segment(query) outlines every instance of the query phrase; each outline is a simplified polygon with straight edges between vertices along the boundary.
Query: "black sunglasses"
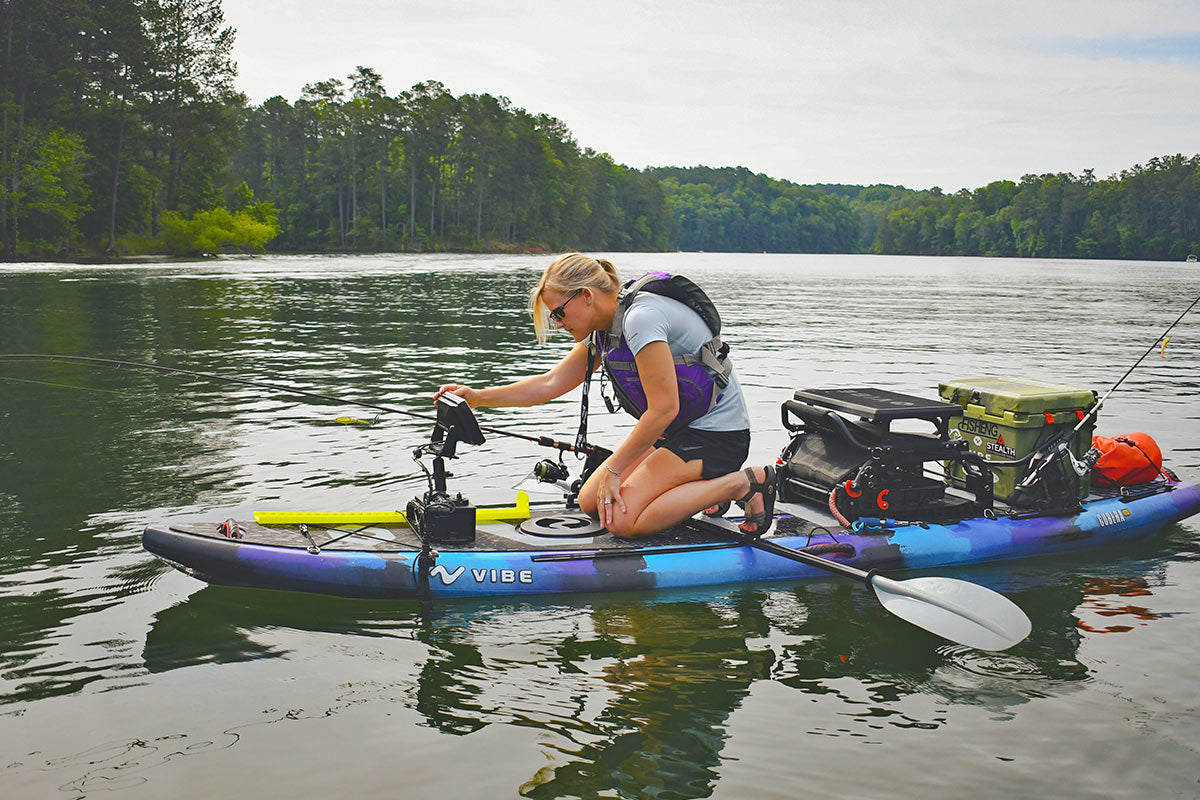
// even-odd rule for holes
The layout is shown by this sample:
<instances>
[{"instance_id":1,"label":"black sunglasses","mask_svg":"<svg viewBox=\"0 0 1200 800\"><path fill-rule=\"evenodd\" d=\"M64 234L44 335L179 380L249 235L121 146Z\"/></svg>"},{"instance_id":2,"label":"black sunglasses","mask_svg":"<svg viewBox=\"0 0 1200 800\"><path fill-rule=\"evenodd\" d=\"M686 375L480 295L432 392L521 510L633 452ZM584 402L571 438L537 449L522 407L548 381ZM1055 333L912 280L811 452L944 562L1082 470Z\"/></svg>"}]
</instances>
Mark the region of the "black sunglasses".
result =
<instances>
[{"instance_id":1,"label":"black sunglasses","mask_svg":"<svg viewBox=\"0 0 1200 800\"><path fill-rule=\"evenodd\" d=\"M565 316L565 309L568 303L584 290L581 288L575 290L572 294L568 296L564 302L549 312L549 316L552 321L559 322L564 320Z\"/></svg>"}]
</instances>

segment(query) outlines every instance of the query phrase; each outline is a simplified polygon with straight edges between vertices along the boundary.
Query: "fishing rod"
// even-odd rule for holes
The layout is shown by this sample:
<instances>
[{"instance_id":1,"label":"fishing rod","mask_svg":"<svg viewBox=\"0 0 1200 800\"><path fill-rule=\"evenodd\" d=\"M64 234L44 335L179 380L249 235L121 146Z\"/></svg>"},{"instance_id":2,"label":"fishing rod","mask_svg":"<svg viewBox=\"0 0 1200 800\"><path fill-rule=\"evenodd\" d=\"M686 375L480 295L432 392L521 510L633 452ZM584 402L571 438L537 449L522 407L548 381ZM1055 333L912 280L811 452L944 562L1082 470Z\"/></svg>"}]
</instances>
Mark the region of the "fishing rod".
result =
<instances>
[{"instance_id":1,"label":"fishing rod","mask_svg":"<svg viewBox=\"0 0 1200 800\"><path fill-rule=\"evenodd\" d=\"M105 358L56 354L0 354L0 361L61 361L113 367L130 367L174 374L179 374L274 390L311 398L363 407L382 412L401 414L437 423L437 417L391 406L387 406L299 389L285 385L147 363ZM588 444L582 446L558 441L546 436L532 436L502 429L479 425L480 430L527 441L564 452L578 452L589 456L601 448Z\"/></svg>"},{"instance_id":2,"label":"fishing rod","mask_svg":"<svg viewBox=\"0 0 1200 800\"><path fill-rule=\"evenodd\" d=\"M1011 503L1037 483L1043 473L1053 464L1064 457L1069 458L1076 473L1083 477L1096 464L1101 454L1095 447L1091 447L1081 459L1076 459L1070 449L1071 442L1084 427L1095 420L1097 414L1105 402L1123 383L1150 353L1162 343L1164 348L1170 332L1200 301L1199 295L1157 338L1123 375L1092 407L1086 414L1082 416L1073 428L1048 444L1041 454L1033 457L1034 466L1005 501Z\"/></svg>"}]
</instances>

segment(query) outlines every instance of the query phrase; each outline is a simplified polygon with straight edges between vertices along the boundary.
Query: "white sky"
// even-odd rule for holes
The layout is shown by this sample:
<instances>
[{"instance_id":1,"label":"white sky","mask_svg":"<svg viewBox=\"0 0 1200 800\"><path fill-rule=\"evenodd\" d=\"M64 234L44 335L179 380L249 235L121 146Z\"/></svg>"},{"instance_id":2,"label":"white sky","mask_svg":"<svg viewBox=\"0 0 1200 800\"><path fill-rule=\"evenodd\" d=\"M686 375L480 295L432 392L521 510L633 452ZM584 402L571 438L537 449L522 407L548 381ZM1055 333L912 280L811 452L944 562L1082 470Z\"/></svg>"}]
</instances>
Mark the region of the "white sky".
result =
<instances>
[{"instance_id":1,"label":"white sky","mask_svg":"<svg viewBox=\"0 0 1200 800\"><path fill-rule=\"evenodd\" d=\"M237 28L238 87L256 104L275 94L294 102L305 84L349 74L358 64L376 69L393 95L422 80L440 80L450 92L504 95L516 106L562 119L581 146L603 151L627 166L739 166L799 183L892 183L951 191L1034 173L1094 170L1100 178L1158 155L1200 153L1200 4L1193 0L947 2L848 0L603 1L430 0L222 0L227 23Z\"/></svg>"}]
</instances>

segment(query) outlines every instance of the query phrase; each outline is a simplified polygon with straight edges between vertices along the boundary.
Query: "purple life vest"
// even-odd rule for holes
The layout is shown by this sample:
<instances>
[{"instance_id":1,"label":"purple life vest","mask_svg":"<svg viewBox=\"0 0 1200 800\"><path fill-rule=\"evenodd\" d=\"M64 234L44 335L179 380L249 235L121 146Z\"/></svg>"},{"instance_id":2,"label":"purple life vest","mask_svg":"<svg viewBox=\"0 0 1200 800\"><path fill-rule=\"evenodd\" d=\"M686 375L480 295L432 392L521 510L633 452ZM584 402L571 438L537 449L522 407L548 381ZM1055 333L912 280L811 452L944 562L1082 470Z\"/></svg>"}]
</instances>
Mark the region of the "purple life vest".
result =
<instances>
[{"instance_id":1,"label":"purple life vest","mask_svg":"<svg viewBox=\"0 0 1200 800\"><path fill-rule=\"evenodd\" d=\"M699 315L713 336L697 353L673 356L678 390L679 412L666 429L667 435L676 432L708 413L715 407L729 381L733 363L728 357L729 347L720 340L721 320L715 306L703 291L686 277L662 272L652 272L626 283L618 295L617 309L612 328L607 332L596 332L589 343L590 354L599 354L602 366L621 407L637 419L645 412L648 405L634 356L623 333L624 315L639 292L643 291L672 298L685 304ZM613 406L606 396L611 411Z\"/></svg>"}]
</instances>

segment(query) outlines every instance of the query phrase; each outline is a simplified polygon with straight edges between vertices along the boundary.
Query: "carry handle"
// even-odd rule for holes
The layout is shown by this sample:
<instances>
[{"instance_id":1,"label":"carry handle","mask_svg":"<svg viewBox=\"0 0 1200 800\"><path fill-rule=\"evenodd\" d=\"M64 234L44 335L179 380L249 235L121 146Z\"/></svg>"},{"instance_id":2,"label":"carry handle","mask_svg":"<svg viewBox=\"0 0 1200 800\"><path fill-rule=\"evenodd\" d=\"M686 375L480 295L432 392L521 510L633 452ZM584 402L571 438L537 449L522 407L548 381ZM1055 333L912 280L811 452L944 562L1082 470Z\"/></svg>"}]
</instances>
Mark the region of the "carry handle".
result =
<instances>
[{"instance_id":1,"label":"carry handle","mask_svg":"<svg viewBox=\"0 0 1200 800\"><path fill-rule=\"evenodd\" d=\"M781 420L784 427L793 434L804 431L811 428L830 427L836 428L850 444L869 452L877 448L864 444L855 437L842 418L835 413L828 411L794 400L788 400L781 405ZM804 425L797 425L792 422L789 415L795 415Z\"/></svg>"}]
</instances>

